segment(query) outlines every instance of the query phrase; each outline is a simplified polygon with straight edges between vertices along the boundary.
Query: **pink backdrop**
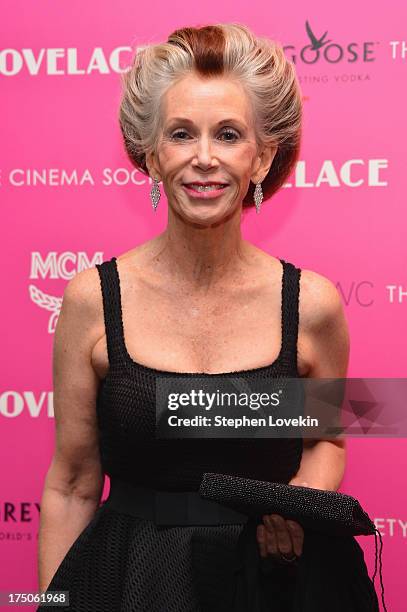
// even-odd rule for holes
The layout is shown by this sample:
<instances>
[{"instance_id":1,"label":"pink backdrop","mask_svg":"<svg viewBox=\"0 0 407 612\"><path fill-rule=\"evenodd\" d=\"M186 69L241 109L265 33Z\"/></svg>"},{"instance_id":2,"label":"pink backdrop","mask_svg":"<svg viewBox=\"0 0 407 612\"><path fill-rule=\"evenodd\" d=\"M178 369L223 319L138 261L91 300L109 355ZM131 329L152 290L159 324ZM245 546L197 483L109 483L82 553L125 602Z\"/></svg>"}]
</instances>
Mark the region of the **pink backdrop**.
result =
<instances>
[{"instance_id":1,"label":"pink backdrop","mask_svg":"<svg viewBox=\"0 0 407 612\"><path fill-rule=\"evenodd\" d=\"M254 0L248 3L191 3L179 0L167 3L151 0L144 6L125 0L90 2L16 1L4 3L1 24L0 70L1 104L0 195L3 215L1 250L3 292L1 326L4 339L0 403L0 564L0 591L37 592L37 537L43 480L52 455L54 439L51 372L53 333L64 286L78 271L131 248L164 229L166 221L165 200L154 215L148 195L149 185L144 176L132 169L124 153L117 118L120 93L119 72L129 64L132 48L164 40L171 31L181 26L233 21L247 24L256 34L271 36L286 46L286 55L295 62L304 97L304 135L301 158L288 184L271 200L263 205L260 222L253 211L244 220L244 236L266 251L324 275L336 283L343 298L351 336L350 377L405 377L406 287L406 129L405 115L407 48L406 31L407 5L401 0L380 3L346 1L333 6L319 0L296 5ZM341 490L359 498L383 535L383 572L387 608L393 612L405 610L405 561L407 534L405 439L349 439L347 471ZM371 576L374 568L374 536L359 538ZM330 42L317 54L311 50L306 21L319 39L327 30Z\"/></svg>"}]
</instances>

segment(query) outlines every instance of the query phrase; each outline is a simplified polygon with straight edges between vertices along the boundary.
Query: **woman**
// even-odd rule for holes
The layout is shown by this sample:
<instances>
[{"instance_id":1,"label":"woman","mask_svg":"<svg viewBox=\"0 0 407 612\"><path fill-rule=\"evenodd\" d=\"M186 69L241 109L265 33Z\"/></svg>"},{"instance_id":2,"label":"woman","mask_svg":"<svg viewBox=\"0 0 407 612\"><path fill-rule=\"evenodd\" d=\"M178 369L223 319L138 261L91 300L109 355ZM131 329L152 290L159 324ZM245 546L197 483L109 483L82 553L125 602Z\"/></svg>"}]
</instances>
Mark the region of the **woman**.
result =
<instances>
[{"instance_id":1,"label":"woman","mask_svg":"<svg viewBox=\"0 0 407 612\"><path fill-rule=\"evenodd\" d=\"M155 381L161 377L223 374L226 379L238 374L250 381L277 377L346 377L348 354L348 332L340 298L333 284L323 276L267 254L241 237L241 213L255 206L259 213L263 199L269 199L285 181L298 158L301 127L301 96L294 70L277 43L257 37L240 24L222 24L199 28L185 28L172 33L166 43L148 46L138 53L125 79L119 119L130 161L154 180L151 195L154 210L160 198L160 181L168 200L168 223L166 231L132 250L76 275L66 288L54 343L54 396L56 427L56 451L46 477L42 499L39 544L40 590L69 590L71 610L173 611L226 610L233 600L232 574L242 522L224 519L215 524L176 524L163 526L142 514L139 497L155 491L178 493L171 499L181 499L198 490L203 472L211 471L332 490L339 488L345 468L344 440L260 439L155 440ZM303 532L300 524L278 515L265 515L256 532L259 557L270 560L288 576L302 552ZM105 473L110 476L117 502L100 505ZM170 514L164 494L163 514Z\"/></svg>"}]
</instances>

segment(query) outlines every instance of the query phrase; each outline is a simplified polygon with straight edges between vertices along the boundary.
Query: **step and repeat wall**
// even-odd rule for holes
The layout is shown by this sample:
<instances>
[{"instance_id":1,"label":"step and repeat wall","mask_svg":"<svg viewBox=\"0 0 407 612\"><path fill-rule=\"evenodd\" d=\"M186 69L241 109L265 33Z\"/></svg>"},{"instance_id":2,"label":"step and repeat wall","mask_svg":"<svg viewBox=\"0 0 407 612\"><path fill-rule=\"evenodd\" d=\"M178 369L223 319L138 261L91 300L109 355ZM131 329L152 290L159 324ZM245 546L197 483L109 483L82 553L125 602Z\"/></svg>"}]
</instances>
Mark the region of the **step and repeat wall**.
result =
<instances>
[{"instance_id":1,"label":"step and repeat wall","mask_svg":"<svg viewBox=\"0 0 407 612\"><path fill-rule=\"evenodd\" d=\"M3 3L0 51L1 125L0 171L2 312L0 319L2 346L0 405L0 591L37 592L37 545L41 493L54 446L52 355L54 333L65 285L80 271L126 251L166 229L167 204L164 194L155 214L150 203L150 180L132 167L125 153L118 122L121 72L125 71L138 47L165 40L175 28L222 22L241 22L258 34L279 40L297 70L304 102L304 132L300 158L289 180L256 216L254 207L243 219L242 230L245 238L267 252L324 275L338 286L350 329L349 377L402 378L406 376L407 241L405 196L407 189L406 71L407 67L407 4L392 0L384 5L371 2L328 4L318 0L296 5L254 0L249 3L207 2L204 6L184 1L152 2L142 5L126 0L86 2L18 1ZM340 490L358 498L378 527L383 539L383 576L388 610L401 612L405 609L405 562L407 535L406 439L402 437L377 437L368 435L349 438L346 473ZM371 577L374 570L375 538L358 536ZM106 477L104 498L110 488ZM378 416L384 407L373 406Z\"/></svg>"}]
</instances>

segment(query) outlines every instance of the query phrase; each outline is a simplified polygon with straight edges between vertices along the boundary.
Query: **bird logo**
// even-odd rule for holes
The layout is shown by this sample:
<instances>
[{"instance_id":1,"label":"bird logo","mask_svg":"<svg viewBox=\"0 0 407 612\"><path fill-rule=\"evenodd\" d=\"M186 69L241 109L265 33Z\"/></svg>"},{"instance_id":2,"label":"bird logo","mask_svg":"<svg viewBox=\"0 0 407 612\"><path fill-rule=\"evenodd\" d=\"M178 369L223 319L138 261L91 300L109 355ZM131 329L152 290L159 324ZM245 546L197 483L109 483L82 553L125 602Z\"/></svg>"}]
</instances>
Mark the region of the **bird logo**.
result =
<instances>
[{"instance_id":1,"label":"bird logo","mask_svg":"<svg viewBox=\"0 0 407 612\"><path fill-rule=\"evenodd\" d=\"M306 26L306 31L311 42L312 43L311 48L313 50L317 50L319 49L330 42L332 41L330 40L324 40L328 33L327 31L319 38L316 37L311 28L308 21L306 21L305 28Z\"/></svg>"}]
</instances>

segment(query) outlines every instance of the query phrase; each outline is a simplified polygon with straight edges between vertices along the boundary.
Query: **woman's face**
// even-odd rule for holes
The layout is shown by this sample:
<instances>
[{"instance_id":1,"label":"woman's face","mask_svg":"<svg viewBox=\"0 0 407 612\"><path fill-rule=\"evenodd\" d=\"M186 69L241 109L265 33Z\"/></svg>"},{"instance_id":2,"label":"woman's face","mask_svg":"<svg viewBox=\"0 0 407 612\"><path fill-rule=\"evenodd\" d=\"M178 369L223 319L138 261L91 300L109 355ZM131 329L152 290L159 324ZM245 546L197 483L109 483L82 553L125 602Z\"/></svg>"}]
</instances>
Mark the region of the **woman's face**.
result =
<instances>
[{"instance_id":1,"label":"woman's face","mask_svg":"<svg viewBox=\"0 0 407 612\"><path fill-rule=\"evenodd\" d=\"M147 158L147 165L151 175L162 180L170 207L191 222L205 225L215 223L240 207L251 181L256 182L263 179L271 165L276 149L265 149L261 155L257 150L251 106L242 86L233 80L222 77L203 79L193 73L174 84L166 93L162 105L162 131L158 140L156 154ZM217 182L225 185L212 191L211 182ZM197 186L196 182L208 184L204 192Z\"/></svg>"}]
</instances>

